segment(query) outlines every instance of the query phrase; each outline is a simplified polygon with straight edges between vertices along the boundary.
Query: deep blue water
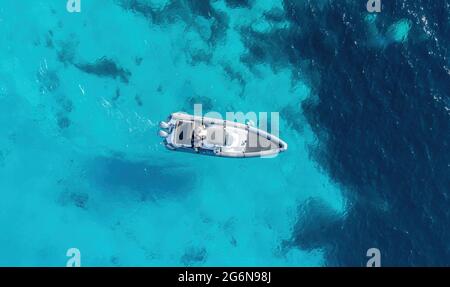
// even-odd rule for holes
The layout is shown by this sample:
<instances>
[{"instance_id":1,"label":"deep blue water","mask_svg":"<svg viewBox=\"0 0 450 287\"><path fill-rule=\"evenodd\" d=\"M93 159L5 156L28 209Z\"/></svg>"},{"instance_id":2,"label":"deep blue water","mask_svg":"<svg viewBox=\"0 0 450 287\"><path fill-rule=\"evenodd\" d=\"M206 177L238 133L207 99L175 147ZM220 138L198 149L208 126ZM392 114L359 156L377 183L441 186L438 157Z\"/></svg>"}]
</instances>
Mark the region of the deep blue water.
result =
<instances>
[{"instance_id":1,"label":"deep blue water","mask_svg":"<svg viewBox=\"0 0 450 287\"><path fill-rule=\"evenodd\" d=\"M304 101L302 107L321 144L313 149L314 157L328 172L333 179L347 187L350 200L348 213L345 219L331 224L324 222L327 232L320 231L311 239L305 240L300 234L295 241L301 246L329 245L328 263L339 265L361 265L363 260L359 255L369 242L378 247L384 255L384 265L449 265L450 260L449 227L450 155L449 151L450 129L449 106L450 84L449 61L450 1L384 1L384 9L375 22L379 31L388 30L391 23L400 19L409 20L411 27L408 38L401 43L390 43L389 39L379 44L367 45L368 36L358 7L348 5L340 0L314 16L312 12L315 5L309 4L292 5L288 17L299 24L306 21L316 28L301 35L291 36L300 54L307 55L320 75L316 83L318 102ZM326 34L332 34L333 42L327 39Z\"/></svg>"},{"instance_id":2,"label":"deep blue water","mask_svg":"<svg viewBox=\"0 0 450 287\"><path fill-rule=\"evenodd\" d=\"M67 13L64 1L6 1L0 7L0 266L65 266L67 248L80 248L83 266L222 266L366 266L368 248L379 248L383 266L445 266L450 264L450 48L450 1L383 1L382 13L368 14L365 1L251 0L192 1L176 0L82 0L82 13ZM202 103L205 111L281 112L280 137L289 143L289 151L272 159L229 160L167 151L156 135L158 122L177 110L191 112L194 103Z\"/></svg>"}]
</instances>

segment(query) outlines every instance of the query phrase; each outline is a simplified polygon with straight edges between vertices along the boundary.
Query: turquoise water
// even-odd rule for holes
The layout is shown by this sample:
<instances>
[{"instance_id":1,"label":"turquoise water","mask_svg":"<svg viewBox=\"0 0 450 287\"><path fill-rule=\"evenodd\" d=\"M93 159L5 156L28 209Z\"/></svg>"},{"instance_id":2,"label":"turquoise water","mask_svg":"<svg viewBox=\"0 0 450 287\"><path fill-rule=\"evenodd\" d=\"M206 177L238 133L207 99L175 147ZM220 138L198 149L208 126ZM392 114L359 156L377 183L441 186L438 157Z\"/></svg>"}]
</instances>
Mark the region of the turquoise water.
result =
<instances>
[{"instance_id":1,"label":"turquoise water","mask_svg":"<svg viewBox=\"0 0 450 287\"><path fill-rule=\"evenodd\" d=\"M315 98L312 89L296 68L263 63L246 64L245 57L248 51L239 32L243 29L252 29L262 34L289 23L281 22L273 24L261 15L282 8L282 1L268 1L253 5L252 9L228 6L222 1L213 2L213 12L223 16L208 17L182 1L174 8L165 1L141 1L157 15L152 20L143 10L126 6L133 1L83 0L81 13L67 13L64 1L2 1L0 12L0 209L0 266L65 266L67 249L74 247L80 249L82 266L211 266L222 265L319 266L324 264L324 251L320 248L305 251L289 243L296 223L299 219L298 206L315 198L342 217L346 213L342 191L310 157L310 148L318 143L300 109L301 101ZM159 143L157 123L176 111L193 112L193 103L202 103L204 108L221 112L232 111L281 112L280 137L289 144L289 151L273 159L255 159L233 160L170 152ZM222 18L229 22L222 27L218 21ZM403 38L404 29L395 34Z\"/></svg>"}]
</instances>

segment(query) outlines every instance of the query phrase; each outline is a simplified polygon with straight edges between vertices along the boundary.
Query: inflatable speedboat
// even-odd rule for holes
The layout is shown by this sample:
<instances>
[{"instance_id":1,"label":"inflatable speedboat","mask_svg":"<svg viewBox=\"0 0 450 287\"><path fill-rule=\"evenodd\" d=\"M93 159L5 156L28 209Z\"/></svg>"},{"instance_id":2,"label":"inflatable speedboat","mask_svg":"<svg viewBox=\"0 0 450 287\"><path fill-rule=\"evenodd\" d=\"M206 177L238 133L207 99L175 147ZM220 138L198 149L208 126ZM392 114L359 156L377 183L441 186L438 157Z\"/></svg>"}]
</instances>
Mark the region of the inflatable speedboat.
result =
<instances>
[{"instance_id":1,"label":"inflatable speedboat","mask_svg":"<svg viewBox=\"0 0 450 287\"><path fill-rule=\"evenodd\" d=\"M252 157L270 157L287 150L287 144L279 138L249 124L245 124L219 119L199 116L195 116L183 113L173 113L169 117L167 122L161 122L159 134L164 139L163 144L170 150L174 150L223 157L243 158Z\"/></svg>"}]
</instances>

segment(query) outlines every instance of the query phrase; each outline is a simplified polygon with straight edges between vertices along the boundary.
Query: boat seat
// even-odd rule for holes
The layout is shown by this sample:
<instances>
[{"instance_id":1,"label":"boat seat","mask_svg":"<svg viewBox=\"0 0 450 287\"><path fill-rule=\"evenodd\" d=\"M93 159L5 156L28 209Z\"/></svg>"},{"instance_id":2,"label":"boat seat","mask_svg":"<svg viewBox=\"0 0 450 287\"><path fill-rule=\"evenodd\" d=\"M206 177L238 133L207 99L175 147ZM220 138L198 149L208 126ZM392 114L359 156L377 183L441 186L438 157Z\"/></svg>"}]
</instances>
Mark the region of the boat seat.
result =
<instances>
[{"instance_id":1,"label":"boat seat","mask_svg":"<svg viewBox=\"0 0 450 287\"><path fill-rule=\"evenodd\" d=\"M176 128L174 136L174 140L176 144L180 144L188 146L192 146L193 126L193 122L185 121L181 120L177 122Z\"/></svg>"},{"instance_id":2,"label":"boat seat","mask_svg":"<svg viewBox=\"0 0 450 287\"><path fill-rule=\"evenodd\" d=\"M207 142L211 144L222 146L226 145L225 144L225 131L223 126L212 126L207 128Z\"/></svg>"}]
</instances>

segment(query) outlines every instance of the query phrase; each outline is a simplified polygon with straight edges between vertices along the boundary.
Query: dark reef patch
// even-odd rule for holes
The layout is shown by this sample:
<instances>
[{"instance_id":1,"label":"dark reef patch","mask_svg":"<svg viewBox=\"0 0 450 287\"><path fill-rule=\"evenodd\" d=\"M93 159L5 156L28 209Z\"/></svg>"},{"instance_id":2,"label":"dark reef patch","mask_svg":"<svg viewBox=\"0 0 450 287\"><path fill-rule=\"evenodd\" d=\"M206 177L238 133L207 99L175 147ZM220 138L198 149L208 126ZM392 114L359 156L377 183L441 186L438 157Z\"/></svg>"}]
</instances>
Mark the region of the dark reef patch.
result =
<instances>
[{"instance_id":1,"label":"dark reef patch","mask_svg":"<svg viewBox=\"0 0 450 287\"><path fill-rule=\"evenodd\" d=\"M119 2L121 7L126 10L129 10L137 14L141 15L147 19L153 22L160 23L162 22L162 19L158 18L158 13L148 4L144 2L137 0L124 0ZM171 6L164 8L168 10L171 9L173 4L169 5Z\"/></svg>"},{"instance_id":2,"label":"dark reef patch","mask_svg":"<svg viewBox=\"0 0 450 287\"><path fill-rule=\"evenodd\" d=\"M232 80L236 80L241 86L245 86L246 84L246 82L244 78L241 73L238 72L233 70L229 65L225 65L223 68L225 72L230 78Z\"/></svg>"},{"instance_id":3,"label":"dark reef patch","mask_svg":"<svg viewBox=\"0 0 450 287\"><path fill-rule=\"evenodd\" d=\"M236 239L233 235L230 240L230 244L235 247L237 247L238 244Z\"/></svg>"},{"instance_id":4,"label":"dark reef patch","mask_svg":"<svg viewBox=\"0 0 450 287\"><path fill-rule=\"evenodd\" d=\"M139 201L152 200L169 196L179 196L184 194L193 188L195 179L193 174L181 167L166 165L162 166L158 165L153 165L149 163L128 161L119 157L115 158L99 157L92 162L89 167L91 180L108 192L114 192L122 195L138 197Z\"/></svg>"},{"instance_id":5,"label":"dark reef patch","mask_svg":"<svg viewBox=\"0 0 450 287\"><path fill-rule=\"evenodd\" d=\"M61 129L65 129L69 127L70 127L71 122L69 118L66 116L62 114L59 114L57 118L57 123L59 128Z\"/></svg>"},{"instance_id":6,"label":"dark reef patch","mask_svg":"<svg viewBox=\"0 0 450 287\"><path fill-rule=\"evenodd\" d=\"M207 0L203 1L187 1L189 7L191 11L194 15L199 15L207 19L214 19L211 29L211 35L208 42L214 45L225 35L228 27L228 20L227 16L223 13L217 11L213 8L211 4L211 0Z\"/></svg>"},{"instance_id":7,"label":"dark reef patch","mask_svg":"<svg viewBox=\"0 0 450 287\"><path fill-rule=\"evenodd\" d=\"M65 206L69 205L73 205L79 208L83 209L87 209L88 202L89 200L89 196L87 193L79 192L71 192L65 191L60 194L58 201L61 205Z\"/></svg>"},{"instance_id":8,"label":"dark reef patch","mask_svg":"<svg viewBox=\"0 0 450 287\"><path fill-rule=\"evenodd\" d=\"M136 57L135 59L135 63L138 67L139 66L142 64L143 58L141 57Z\"/></svg>"},{"instance_id":9,"label":"dark reef patch","mask_svg":"<svg viewBox=\"0 0 450 287\"><path fill-rule=\"evenodd\" d=\"M68 113L72 112L74 107L73 106L73 102L69 99L66 97L62 96L58 96L56 99L56 101L58 105L62 110L63 112Z\"/></svg>"},{"instance_id":10,"label":"dark reef patch","mask_svg":"<svg viewBox=\"0 0 450 287\"><path fill-rule=\"evenodd\" d=\"M223 67L224 71L227 75L232 81L237 81L239 84L241 88L241 92L239 96L242 97L247 83L246 82L246 81L240 72L233 70L233 68L232 67L228 65L224 65Z\"/></svg>"},{"instance_id":11,"label":"dark reef patch","mask_svg":"<svg viewBox=\"0 0 450 287\"><path fill-rule=\"evenodd\" d=\"M86 73L95 75L101 77L107 77L117 79L115 78L120 78L123 83L128 83L131 76L131 72L121 67L114 61L105 57L103 57L92 63L75 63L74 65L80 70Z\"/></svg>"},{"instance_id":12,"label":"dark reef patch","mask_svg":"<svg viewBox=\"0 0 450 287\"><path fill-rule=\"evenodd\" d=\"M241 56L241 61L250 67L262 63L268 63L275 69L285 66L290 63L291 58L300 59L299 54L291 55L293 48L288 44L292 42L291 37L293 37L293 31L283 28L273 28L270 32L264 33L255 31L250 27L241 28L241 33L243 41L249 51Z\"/></svg>"},{"instance_id":13,"label":"dark reef patch","mask_svg":"<svg viewBox=\"0 0 450 287\"><path fill-rule=\"evenodd\" d=\"M56 119L58 127L62 130L65 129L69 128L71 124L71 121L69 117L70 113L73 111L74 107L73 108L73 103L70 99L63 95L59 94L55 94L55 100L57 105L57 109L59 110L56 114Z\"/></svg>"},{"instance_id":14,"label":"dark reef patch","mask_svg":"<svg viewBox=\"0 0 450 287\"><path fill-rule=\"evenodd\" d=\"M138 95L136 95L135 98L134 97L136 103L139 107L143 106L143 103L141 97Z\"/></svg>"},{"instance_id":15,"label":"dark reef patch","mask_svg":"<svg viewBox=\"0 0 450 287\"><path fill-rule=\"evenodd\" d=\"M210 0L198 1L175 0L169 2L166 6L155 8L151 6L151 4L141 0L121 0L117 3L124 9L142 16L153 24L162 25L173 23L177 21L182 20L191 26L196 26L193 16L201 16L207 19L213 19L213 21L210 38L206 40L213 45L225 35L228 24L228 19L224 14L216 11L212 6Z\"/></svg>"},{"instance_id":16,"label":"dark reef patch","mask_svg":"<svg viewBox=\"0 0 450 287\"><path fill-rule=\"evenodd\" d=\"M78 46L78 42L72 39L73 40L70 40L59 43L59 48L57 51L57 56L58 60L64 64L66 66L70 65L68 64L73 64L75 57L76 53L76 49Z\"/></svg>"},{"instance_id":17,"label":"dark reef patch","mask_svg":"<svg viewBox=\"0 0 450 287\"><path fill-rule=\"evenodd\" d=\"M185 111L193 111L194 107L194 105L198 104L202 104L202 109L203 113L205 113L213 110L213 102L211 98L204 96L194 95L189 97L188 96L184 110Z\"/></svg>"},{"instance_id":18,"label":"dark reef patch","mask_svg":"<svg viewBox=\"0 0 450 287\"><path fill-rule=\"evenodd\" d=\"M116 88L116 90L114 96L112 97L112 101L114 102L118 100L121 96L121 93L119 88Z\"/></svg>"},{"instance_id":19,"label":"dark reef patch","mask_svg":"<svg viewBox=\"0 0 450 287\"><path fill-rule=\"evenodd\" d=\"M210 62L212 58L213 55L212 52L206 51L195 50L191 50L187 49L186 54L189 56L191 65L194 65L202 63L210 64Z\"/></svg>"},{"instance_id":20,"label":"dark reef patch","mask_svg":"<svg viewBox=\"0 0 450 287\"><path fill-rule=\"evenodd\" d=\"M279 23L285 20L285 13L283 9L278 8L274 8L269 11L265 12L264 15L265 19L273 23Z\"/></svg>"},{"instance_id":21,"label":"dark reef patch","mask_svg":"<svg viewBox=\"0 0 450 287\"><path fill-rule=\"evenodd\" d=\"M115 266L119 266L120 265L120 261L118 257L116 256L111 256L110 259L110 263Z\"/></svg>"},{"instance_id":22,"label":"dark reef patch","mask_svg":"<svg viewBox=\"0 0 450 287\"><path fill-rule=\"evenodd\" d=\"M37 79L40 85L39 89L41 93L49 92L53 92L54 91L59 87L60 83L59 77L55 71L47 70L40 69L40 70L37 74Z\"/></svg>"},{"instance_id":23,"label":"dark reef patch","mask_svg":"<svg viewBox=\"0 0 450 287\"><path fill-rule=\"evenodd\" d=\"M192 247L187 249L181 259L181 263L185 266L192 266L201 263L205 261L207 256L207 253L205 248L196 248Z\"/></svg>"},{"instance_id":24,"label":"dark reef patch","mask_svg":"<svg viewBox=\"0 0 450 287\"><path fill-rule=\"evenodd\" d=\"M51 30L49 30L45 36L45 41L47 49L48 48L52 48L54 47L53 40L53 31Z\"/></svg>"},{"instance_id":25,"label":"dark reef patch","mask_svg":"<svg viewBox=\"0 0 450 287\"><path fill-rule=\"evenodd\" d=\"M226 3L228 7L233 8L250 8L251 6L251 0L225 0Z\"/></svg>"}]
</instances>

